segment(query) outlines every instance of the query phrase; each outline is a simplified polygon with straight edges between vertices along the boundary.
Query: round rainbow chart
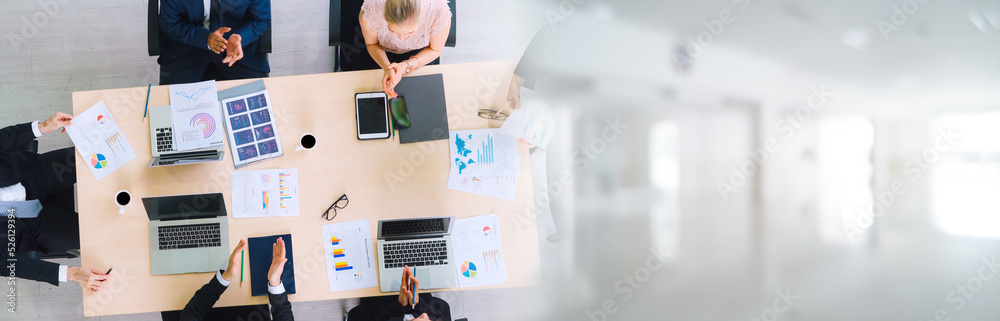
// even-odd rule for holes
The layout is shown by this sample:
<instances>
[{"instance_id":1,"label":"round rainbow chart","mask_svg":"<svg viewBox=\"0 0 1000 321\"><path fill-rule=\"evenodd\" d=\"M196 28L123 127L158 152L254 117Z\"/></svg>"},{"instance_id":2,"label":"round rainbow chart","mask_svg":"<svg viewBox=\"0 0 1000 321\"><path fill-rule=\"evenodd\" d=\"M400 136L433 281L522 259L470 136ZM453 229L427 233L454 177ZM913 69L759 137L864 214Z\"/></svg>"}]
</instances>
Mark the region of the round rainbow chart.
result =
<instances>
[{"instance_id":1,"label":"round rainbow chart","mask_svg":"<svg viewBox=\"0 0 1000 321\"><path fill-rule=\"evenodd\" d=\"M202 126L203 133L205 138L211 137L214 133L215 129L215 122L213 117L206 113L200 113L193 116L189 124L194 127Z\"/></svg>"},{"instance_id":2,"label":"round rainbow chart","mask_svg":"<svg viewBox=\"0 0 1000 321\"><path fill-rule=\"evenodd\" d=\"M98 115L97 118L98 123L102 125L106 124L105 123L105 118L107 118L103 115Z\"/></svg>"},{"instance_id":3,"label":"round rainbow chart","mask_svg":"<svg viewBox=\"0 0 1000 321\"><path fill-rule=\"evenodd\" d=\"M476 276L477 274L477 270L475 264L469 261L466 261L462 264L461 269L461 274L466 277L468 278L472 278Z\"/></svg>"},{"instance_id":4,"label":"round rainbow chart","mask_svg":"<svg viewBox=\"0 0 1000 321\"><path fill-rule=\"evenodd\" d=\"M108 164L108 162L103 154L93 154L91 159L91 163L92 165L95 169L99 169L106 168Z\"/></svg>"}]
</instances>

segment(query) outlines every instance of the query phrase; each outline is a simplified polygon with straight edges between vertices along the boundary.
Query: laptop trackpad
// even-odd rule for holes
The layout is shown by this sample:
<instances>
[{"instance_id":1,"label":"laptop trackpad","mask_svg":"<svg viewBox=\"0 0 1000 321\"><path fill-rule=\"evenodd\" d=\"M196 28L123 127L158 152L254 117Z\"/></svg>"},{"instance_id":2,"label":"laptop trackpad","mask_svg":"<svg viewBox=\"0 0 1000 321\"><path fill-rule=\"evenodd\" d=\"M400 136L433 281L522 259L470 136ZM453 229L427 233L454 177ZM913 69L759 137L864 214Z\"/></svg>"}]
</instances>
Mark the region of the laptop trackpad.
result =
<instances>
[{"instance_id":1,"label":"laptop trackpad","mask_svg":"<svg viewBox=\"0 0 1000 321\"><path fill-rule=\"evenodd\" d=\"M415 275L422 285L427 286L431 286L434 284L432 279L431 276L430 270L426 268L418 268L416 269L416 273Z\"/></svg>"},{"instance_id":2,"label":"laptop trackpad","mask_svg":"<svg viewBox=\"0 0 1000 321\"><path fill-rule=\"evenodd\" d=\"M174 253L173 260L173 270L177 273L183 273L202 272L207 269L205 267L206 264L205 259L197 259L207 257L209 251L201 251L189 249L184 250L178 250L180 253Z\"/></svg>"}]
</instances>

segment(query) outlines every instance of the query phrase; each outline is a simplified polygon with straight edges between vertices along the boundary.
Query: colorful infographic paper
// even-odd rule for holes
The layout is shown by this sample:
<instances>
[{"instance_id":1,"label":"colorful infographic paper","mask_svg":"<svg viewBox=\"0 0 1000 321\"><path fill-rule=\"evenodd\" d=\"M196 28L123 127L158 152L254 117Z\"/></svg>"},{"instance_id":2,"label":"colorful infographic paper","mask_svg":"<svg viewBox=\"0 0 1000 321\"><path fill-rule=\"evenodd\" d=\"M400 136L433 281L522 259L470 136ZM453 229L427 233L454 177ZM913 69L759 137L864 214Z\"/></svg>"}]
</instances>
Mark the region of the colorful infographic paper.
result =
<instances>
[{"instance_id":1,"label":"colorful infographic paper","mask_svg":"<svg viewBox=\"0 0 1000 321\"><path fill-rule=\"evenodd\" d=\"M239 168L251 163L278 157L283 155L283 151L274 121L273 107L267 89L249 94L228 99L222 101L222 109L225 115L225 121L235 165Z\"/></svg>"},{"instance_id":2,"label":"colorful infographic paper","mask_svg":"<svg viewBox=\"0 0 1000 321\"><path fill-rule=\"evenodd\" d=\"M231 182L233 206L233 218L273 217L280 216L299 216L299 198L297 169L272 169L270 170L257 170L235 171L231 172Z\"/></svg>"},{"instance_id":3,"label":"colorful infographic paper","mask_svg":"<svg viewBox=\"0 0 1000 321\"><path fill-rule=\"evenodd\" d=\"M322 234L326 259L330 291L333 292L378 286L378 278L369 223L368 219L348 222L322 225Z\"/></svg>"},{"instance_id":4,"label":"colorful infographic paper","mask_svg":"<svg viewBox=\"0 0 1000 321\"><path fill-rule=\"evenodd\" d=\"M216 84L214 80L202 82L169 86L169 94L171 105L171 116L173 121L174 145L178 151L183 151L206 148L216 148L224 143L225 136L220 111Z\"/></svg>"},{"instance_id":5,"label":"colorful infographic paper","mask_svg":"<svg viewBox=\"0 0 1000 321\"><path fill-rule=\"evenodd\" d=\"M72 121L72 125L64 127L86 164L98 181L123 166L137 156L128 141L122 133L118 124L102 100L75 117Z\"/></svg>"},{"instance_id":6,"label":"colorful infographic paper","mask_svg":"<svg viewBox=\"0 0 1000 321\"><path fill-rule=\"evenodd\" d=\"M507 281L508 277L502 246L498 218L494 213L480 216L456 220L453 238L455 251L456 267L460 288L502 284Z\"/></svg>"}]
</instances>

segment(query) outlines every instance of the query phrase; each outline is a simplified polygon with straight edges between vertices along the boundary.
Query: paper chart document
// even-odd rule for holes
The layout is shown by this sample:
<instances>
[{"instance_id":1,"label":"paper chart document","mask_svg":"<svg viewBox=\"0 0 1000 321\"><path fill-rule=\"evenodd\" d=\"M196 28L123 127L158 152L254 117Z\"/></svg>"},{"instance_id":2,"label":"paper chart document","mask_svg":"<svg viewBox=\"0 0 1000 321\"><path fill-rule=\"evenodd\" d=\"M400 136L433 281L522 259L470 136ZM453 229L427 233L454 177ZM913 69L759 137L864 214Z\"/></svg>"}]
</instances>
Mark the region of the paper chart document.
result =
<instances>
[{"instance_id":1,"label":"paper chart document","mask_svg":"<svg viewBox=\"0 0 1000 321\"><path fill-rule=\"evenodd\" d=\"M519 153L516 139L504 133L499 129L484 129L482 130L465 130L451 131L449 140L451 167L448 180L448 188L492 197L513 200L516 190L517 177L519 173L521 158Z\"/></svg>"},{"instance_id":2,"label":"paper chart document","mask_svg":"<svg viewBox=\"0 0 1000 321\"><path fill-rule=\"evenodd\" d=\"M505 263L499 227L499 220L495 213L463 219L456 220L453 236L455 251L455 262L460 288L502 284L508 280L507 268Z\"/></svg>"},{"instance_id":3,"label":"paper chart document","mask_svg":"<svg viewBox=\"0 0 1000 321\"><path fill-rule=\"evenodd\" d=\"M271 170L257 170L235 171L231 172L231 181L233 209L233 218L271 217L280 216L299 216L299 198L297 169L273 169Z\"/></svg>"},{"instance_id":4,"label":"paper chart document","mask_svg":"<svg viewBox=\"0 0 1000 321\"><path fill-rule=\"evenodd\" d=\"M225 114L227 130L236 169L252 163L278 157L284 155L275 125L273 109L268 91L264 90L246 95L236 97L222 101L222 107Z\"/></svg>"},{"instance_id":5,"label":"paper chart document","mask_svg":"<svg viewBox=\"0 0 1000 321\"><path fill-rule=\"evenodd\" d=\"M514 137L522 138L532 145L542 148L546 148L553 132L553 128L554 120L551 111L551 102L543 98L534 95L525 91L526 92L522 92L521 107L512 111L507 120L506 119L500 128L506 133Z\"/></svg>"},{"instance_id":6,"label":"paper chart document","mask_svg":"<svg viewBox=\"0 0 1000 321\"><path fill-rule=\"evenodd\" d=\"M72 125L64 127L83 159L87 163L90 170L98 181L124 165L136 157L135 153L116 121L102 100L73 118Z\"/></svg>"},{"instance_id":7,"label":"paper chart document","mask_svg":"<svg viewBox=\"0 0 1000 321\"><path fill-rule=\"evenodd\" d=\"M330 292L333 292L378 286L378 278L376 270L376 257L373 252L373 246L369 220L361 220L323 225L322 230Z\"/></svg>"},{"instance_id":8,"label":"paper chart document","mask_svg":"<svg viewBox=\"0 0 1000 321\"><path fill-rule=\"evenodd\" d=\"M174 145L178 151L183 151L206 148L214 148L224 144L225 135L224 133L218 99L216 83L214 80L202 82L169 86L169 96L171 104L171 115L173 123Z\"/></svg>"}]
</instances>

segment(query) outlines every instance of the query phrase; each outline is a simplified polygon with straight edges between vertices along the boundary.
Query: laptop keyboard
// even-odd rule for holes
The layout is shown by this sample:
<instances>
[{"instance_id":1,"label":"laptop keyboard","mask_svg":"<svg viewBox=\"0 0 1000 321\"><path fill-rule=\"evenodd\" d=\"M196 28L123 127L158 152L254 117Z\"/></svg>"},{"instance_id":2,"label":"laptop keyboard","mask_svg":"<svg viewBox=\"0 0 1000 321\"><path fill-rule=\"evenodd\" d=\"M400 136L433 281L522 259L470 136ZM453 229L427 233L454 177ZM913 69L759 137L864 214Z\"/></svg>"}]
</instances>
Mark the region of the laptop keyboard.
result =
<instances>
[{"instance_id":1,"label":"laptop keyboard","mask_svg":"<svg viewBox=\"0 0 1000 321\"><path fill-rule=\"evenodd\" d=\"M384 265L386 269L395 268L402 268L404 265L409 266L427 266L444 265L448 264L447 257L447 245L445 240L432 240L428 241L414 241L391 243L383 244Z\"/></svg>"},{"instance_id":2,"label":"laptop keyboard","mask_svg":"<svg viewBox=\"0 0 1000 321\"><path fill-rule=\"evenodd\" d=\"M426 233L442 233L446 231L444 219L439 218L435 218L431 219L415 219L392 221L382 221L382 232L383 236L389 236L415 234Z\"/></svg>"},{"instance_id":3,"label":"laptop keyboard","mask_svg":"<svg viewBox=\"0 0 1000 321\"><path fill-rule=\"evenodd\" d=\"M216 247L221 246L220 223L214 223L212 224L203 224L172 226L162 226L158 228L159 249L162 250L211 247Z\"/></svg>"},{"instance_id":4,"label":"laptop keyboard","mask_svg":"<svg viewBox=\"0 0 1000 321\"><path fill-rule=\"evenodd\" d=\"M170 152L174 150L172 145L173 141L172 132L172 128L168 127L164 128L156 128L156 147L158 152Z\"/></svg>"}]
</instances>

